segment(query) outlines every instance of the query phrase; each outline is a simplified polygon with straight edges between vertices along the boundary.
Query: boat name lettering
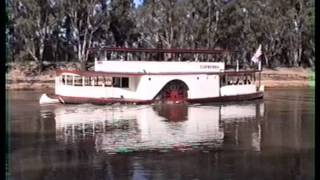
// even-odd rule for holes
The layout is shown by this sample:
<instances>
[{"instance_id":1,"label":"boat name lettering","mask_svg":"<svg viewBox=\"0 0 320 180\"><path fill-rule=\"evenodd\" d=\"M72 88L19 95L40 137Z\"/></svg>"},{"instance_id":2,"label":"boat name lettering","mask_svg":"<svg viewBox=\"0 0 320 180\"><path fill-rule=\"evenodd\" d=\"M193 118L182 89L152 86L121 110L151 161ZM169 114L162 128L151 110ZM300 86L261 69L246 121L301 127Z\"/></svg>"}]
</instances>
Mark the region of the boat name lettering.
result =
<instances>
[{"instance_id":1,"label":"boat name lettering","mask_svg":"<svg viewBox=\"0 0 320 180\"><path fill-rule=\"evenodd\" d=\"M200 69L218 69L219 67L220 66L214 65L200 65Z\"/></svg>"}]
</instances>

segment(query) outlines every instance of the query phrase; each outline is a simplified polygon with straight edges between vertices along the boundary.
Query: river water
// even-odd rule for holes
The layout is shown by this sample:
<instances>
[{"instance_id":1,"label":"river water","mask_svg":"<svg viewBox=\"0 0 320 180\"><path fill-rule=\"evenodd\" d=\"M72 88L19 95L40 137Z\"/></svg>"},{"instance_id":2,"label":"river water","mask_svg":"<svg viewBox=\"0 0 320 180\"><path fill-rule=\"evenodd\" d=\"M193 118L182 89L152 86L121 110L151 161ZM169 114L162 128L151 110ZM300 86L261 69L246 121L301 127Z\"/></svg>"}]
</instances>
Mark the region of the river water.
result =
<instances>
[{"instance_id":1,"label":"river water","mask_svg":"<svg viewBox=\"0 0 320 180\"><path fill-rule=\"evenodd\" d=\"M280 89L266 91L264 100L243 102L239 103L178 105L147 105L141 106L127 105L99 106L87 104L79 105L53 105L39 106L38 100L42 92L28 91L9 91L7 97L8 127L9 135L8 176L16 180L21 179L73 179L77 180L100 179L269 179L314 179L314 116L315 112L314 103L314 89Z\"/></svg>"}]
</instances>

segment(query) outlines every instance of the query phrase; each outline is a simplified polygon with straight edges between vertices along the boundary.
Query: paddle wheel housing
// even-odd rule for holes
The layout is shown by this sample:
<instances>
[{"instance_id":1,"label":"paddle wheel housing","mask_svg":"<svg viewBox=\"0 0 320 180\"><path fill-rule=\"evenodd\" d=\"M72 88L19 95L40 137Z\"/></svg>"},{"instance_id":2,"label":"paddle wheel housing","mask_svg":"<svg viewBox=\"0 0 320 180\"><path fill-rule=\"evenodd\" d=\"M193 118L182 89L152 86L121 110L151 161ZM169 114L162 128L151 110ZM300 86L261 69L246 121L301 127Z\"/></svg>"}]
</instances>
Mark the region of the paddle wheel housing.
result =
<instances>
[{"instance_id":1,"label":"paddle wheel housing","mask_svg":"<svg viewBox=\"0 0 320 180\"><path fill-rule=\"evenodd\" d=\"M188 87L183 81L179 80L173 80L169 82L168 82L160 91L156 97L156 101L163 103L183 103L187 101L188 97L188 92L189 88Z\"/></svg>"}]
</instances>

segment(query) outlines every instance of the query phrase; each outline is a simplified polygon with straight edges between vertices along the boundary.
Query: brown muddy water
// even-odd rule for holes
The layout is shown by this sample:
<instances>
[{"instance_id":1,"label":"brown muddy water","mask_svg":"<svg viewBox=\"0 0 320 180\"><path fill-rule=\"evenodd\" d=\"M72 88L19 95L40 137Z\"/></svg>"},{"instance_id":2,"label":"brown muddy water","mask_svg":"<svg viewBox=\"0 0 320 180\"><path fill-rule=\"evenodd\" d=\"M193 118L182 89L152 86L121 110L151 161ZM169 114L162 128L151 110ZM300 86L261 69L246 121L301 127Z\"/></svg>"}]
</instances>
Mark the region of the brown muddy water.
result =
<instances>
[{"instance_id":1,"label":"brown muddy water","mask_svg":"<svg viewBox=\"0 0 320 180\"><path fill-rule=\"evenodd\" d=\"M315 112L314 103L314 89L281 89L266 91L264 100L222 104L164 105L154 105L140 106L128 105L98 106L86 104L80 105L55 105L39 106L38 100L42 92L26 91L8 91L7 96L9 144L8 165L8 173L9 179L25 179L29 180L38 179L72 179L78 180L101 179L135 179L139 180L152 179L296 179L314 179L314 116Z\"/></svg>"}]
</instances>

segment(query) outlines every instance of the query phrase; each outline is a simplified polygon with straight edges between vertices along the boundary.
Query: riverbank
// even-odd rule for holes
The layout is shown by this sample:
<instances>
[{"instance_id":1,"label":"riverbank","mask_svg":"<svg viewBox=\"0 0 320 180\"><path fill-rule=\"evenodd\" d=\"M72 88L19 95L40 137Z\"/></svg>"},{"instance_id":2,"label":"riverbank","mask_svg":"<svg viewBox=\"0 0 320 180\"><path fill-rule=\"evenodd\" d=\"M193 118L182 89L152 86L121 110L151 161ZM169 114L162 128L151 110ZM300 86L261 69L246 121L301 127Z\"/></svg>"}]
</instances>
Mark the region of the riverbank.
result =
<instances>
[{"instance_id":1,"label":"riverbank","mask_svg":"<svg viewBox=\"0 0 320 180\"><path fill-rule=\"evenodd\" d=\"M315 72L313 71L309 68L279 68L275 69L264 69L264 70L261 74L262 81L260 82L267 88L272 88L293 87L314 87L315 81Z\"/></svg>"},{"instance_id":2,"label":"riverbank","mask_svg":"<svg viewBox=\"0 0 320 180\"><path fill-rule=\"evenodd\" d=\"M26 62L22 63L12 63L7 67L8 69L6 73L6 89L9 90L54 90L54 83L55 71L56 69L71 70L76 70L80 68L80 63L72 62L64 62L53 64L44 64L44 71L39 74L38 71L38 65L34 62Z\"/></svg>"},{"instance_id":3,"label":"riverbank","mask_svg":"<svg viewBox=\"0 0 320 180\"><path fill-rule=\"evenodd\" d=\"M79 63L64 63L53 65L48 65L42 73L40 74L37 73L37 65L33 62L20 65L22 64L17 65L13 64L6 74L6 89L15 90L54 90L54 85L55 69L61 69L72 70L79 69L80 65ZM307 87L314 86L314 72L309 68L278 68L276 69L264 69L261 75L262 80L261 84L265 85L265 88L271 88L294 87Z\"/></svg>"}]
</instances>

